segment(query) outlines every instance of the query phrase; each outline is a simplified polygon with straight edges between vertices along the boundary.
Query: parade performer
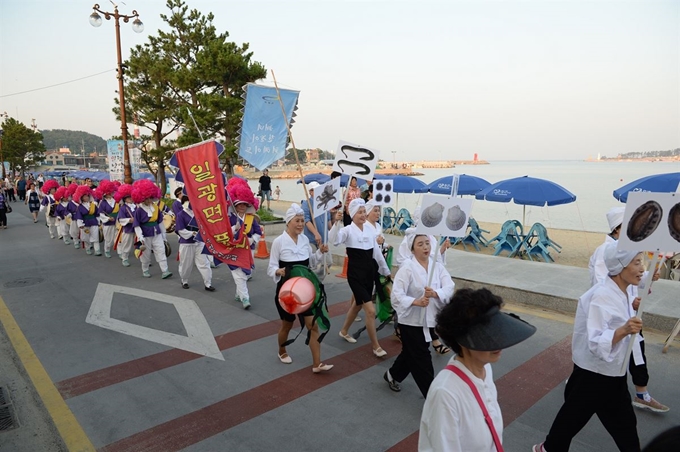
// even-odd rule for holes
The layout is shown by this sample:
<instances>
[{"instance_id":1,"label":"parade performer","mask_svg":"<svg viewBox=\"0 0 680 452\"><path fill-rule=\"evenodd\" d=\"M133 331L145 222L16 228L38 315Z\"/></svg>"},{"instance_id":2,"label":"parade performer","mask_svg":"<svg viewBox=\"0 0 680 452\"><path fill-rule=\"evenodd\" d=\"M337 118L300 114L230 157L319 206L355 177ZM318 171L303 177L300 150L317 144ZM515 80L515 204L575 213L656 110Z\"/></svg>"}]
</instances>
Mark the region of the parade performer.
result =
<instances>
[{"instance_id":1,"label":"parade performer","mask_svg":"<svg viewBox=\"0 0 680 452\"><path fill-rule=\"evenodd\" d=\"M502 451L503 418L498 401L491 363L498 362L504 349L524 341L536 332L536 328L515 315L502 312L503 300L486 289L460 289L436 317L436 330L446 344L454 350L455 354L446 367L438 373L431 385L421 414L418 448L419 452L443 452Z\"/></svg>"},{"instance_id":2,"label":"parade performer","mask_svg":"<svg viewBox=\"0 0 680 452\"><path fill-rule=\"evenodd\" d=\"M54 194L59 186L58 181L51 179L44 183L42 188L44 195L41 201L40 211L45 210L46 222L50 236L53 239L58 236L58 232L56 224L56 202L54 198Z\"/></svg>"},{"instance_id":3,"label":"parade performer","mask_svg":"<svg viewBox=\"0 0 680 452\"><path fill-rule=\"evenodd\" d=\"M365 227L366 217L365 202L359 198L353 200L349 206L349 212L353 222L349 225L342 228L343 212L337 212L335 222L329 233L329 240L336 246L345 243L348 259L347 279L355 299L356 303L348 312L342 328L339 333L340 337L351 343L355 343L356 339L348 334L348 330L360 310L363 309L366 317L366 328L371 341L374 355L378 357L383 357L387 355L378 342L375 324L375 317L376 313L372 298L375 281L375 274L374 259L378 266L378 272L384 276L390 276L390 270L375 239L372 227Z\"/></svg>"},{"instance_id":4,"label":"parade performer","mask_svg":"<svg viewBox=\"0 0 680 452\"><path fill-rule=\"evenodd\" d=\"M205 246L198 233L198 225L187 196L182 197L183 205L182 210L176 214L176 221L175 230L179 237L179 270L182 286L185 289L190 288L188 283L194 264L203 278L205 291L215 291L215 288L211 285L212 273L208 256L203 253Z\"/></svg>"},{"instance_id":5,"label":"parade performer","mask_svg":"<svg viewBox=\"0 0 680 452\"><path fill-rule=\"evenodd\" d=\"M632 357L629 362L629 372L635 388L636 395L632 403L635 407L661 413L668 412L669 408L651 397L648 390L649 374L646 362L644 339L641 332L637 337L639 341L641 355L637 360ZM609 243L617 243L623 221L625 207L616 207L609 210L606 215L610 231L605 240L595 251L589 261L589 270L592 287L606 279L609 274L604 259L604 250ZM637 311L640 300L637 285L628 285L627 292L633 310ZM660 274L656 273L652 276L654 281L659 279Z\"/></svg>"},{"instance_id":6,"label":"parade performer","mask_svg":"<svg viewBox=\"0 0 680 452\"><path fill-rule=\"evenodd\" d=\"M419 205L414 211L413 216L414 224L412 228L408 228L405 232L405 236L398 249L396 260L397 265L400 266L411 258L412 254L407 242L406 235L411 231L409 230L415 231L416 228L420 221L420 215L421 209ZM448 237L439 247L439 254L437 254L438 240L432 235L428 235L431 242L431 258L436 258L438 263L446 264L445 253L447 249L451 246Z\"/></svg>"},{"instance_id":7,"label":"parade performer","mask_svg":"<svg viewBox=\"0 0 680 452\"><path fill-rule=\"evenodd\" d=\"M604 250L604 260L608 270L608 275L603 282L597 284L580 297L575 317L572 344L573 371L567 382L564 395L565 401L558 413L544 442L533 447L534 452L553 452L568 451L571 441L588 422L592 415L596 414L621 451L640 452L640 445L636 427L637 422L628 389L626 371L622 368L625 361L631 334L638 333L642 328L642 320L635 317L627 292L628 285L639 285L644 273L642 252L617 250L617 243L609 243ZM637 342L633 347L633 355L640 353Z\"/></svg>"},{"instance_id":8,"label":"parade performer","mask_svg":"<svg viewBox=\"0 0 680 452\"><path fill-rule=\"evenodd\" d=\"M173 202L172 207L171 209L175 216L177 218L184 208L182 198L183 187L177 187L174 192L175 198L176 198Z\"/></svg>"},{"instance_id":9,"label":"parade performer","mask_svg":"<svg viewBox=\"0 0 680 452\"><path fill-rule=\"evenodd\" d=\"M149 180L138 180L133 184L132 193L133 201L138 205L133 215L134 219L133 223L134 229L137 235L141 240L144 248L140 256L140 260L142 265L143 276L147 278L151 277L149 270L149 265L151 261L151 254L152 250L162 272L162 279L166 279L173 275L168 268L167 258L165 254L165 233L159 224L162 214L158 204L161 194L159 188Z\"/></svg>"},{"instance_id":10,"label":"parade performer","mask_svg":"<svg viewBox=\"0 0 680 452\"><path fill-rule=\"evenodd\" d=\"M105 257L110 258L113 249L117 231L116 226L116 220L120 207L114 198L116 187L114 183L106 180L102 180L95 191L100 200L98 208L100 221L102 225L104 240L104 253Z\"/></svg>"},{"instance_id":11,"label":"parade performer","mask_svg":"<svg viewBox=\"0 0 680 452\"><path fill-rule=\"evenodd\" d=\"M259 204L246 181L239 178L233 177L228 181L227 190L230 199L234 206L234 212L230 212L229 217L235 241L239 241L244 234L248 237L248 242L252 253L262 235L262 231L255 213ZM244 309L249 309L251 305L247 284L248 277L253 273L254 267L254 263L251 269L244 269L240 267L229 265L236 287L236 301L242 303Z\"/></svg>"},{"instance_id":12,"label":"parade performer","mask_svg":"<svg viewBox=\"0 0 680 452\"><path fill-rule=\"evenodd\" d=\"M70 230L69 232L70 227L66 220L69 213L68 209L69 201L68 188L61 186L55 191L54 198L57 204L55 212L57 220L57 227L59 235L63 238L64 244L68 245L71 243Z\"/></svg>"},{"instance_id":13,"label":"parade performer","mask_svg":"<svg viewBox=\"0 0 680 452\"><path fill-rule=\"evenodd\" d=\"M81 239L84 243L87 255L92 255L92 247L94 244L94 254L101 257L101 252L99 240L99 223L98 212L96 204L92 199L92 191L88 185L82 185L77 188L73 198L75 202L79 203L75 216L80 233Z\"/></svg>"},{"instance_id":14,"label":"parade performer","mask_svg":"<svg viewBox=\"0 0 680 452\"><path fill-rule=\"evenodd\" d=\"M278 300L282 285L290 278L294 266L302 266L306 268L315 268L324 258L323 254L328 252L327 244L321 244L317 251L313 252L308 238L304 235L305 219L304 212L298 204L293 203L285 214L286 228L282 234L274 240L270 253L270 259L267 273L277 283L275 295L275 302L282 324L278 334L278 358L282 363L291 364L292 360L286 350L289 334L294 324L296 316L285 311ZM317 373L330 370L333 366L321 362L321 353L319 328L316 322L314 310L311 308L298 315L301 325L305 326L309 332L307 342L312 354L313 364L312 372ZM323 292L323 285L318 283L319 288ZM325 291L322 296L325 304Z\"/></svg>"},{"instance_id":15,"label":"parade performer","mask_svg":"<svg viewBox=\"0 0 680 452\"><path fill-rule=\"evenodd\" d=\"M74 196L78 186L77 184L72 182L67 188L68 202L67 207L66 222L69 226L69 234L73 240L74 246L76 249L80 248L80 233L75 216L78 209L79 203L75 202Z\"/></svg>"},{"instance_id":16,"label":"parade performer","mask_svg":"<svg viewBox=\"0 0 680 452\"><path fill-rule=\"evenodd\" d=\"M430 286L427 285L430 262L431 243L428 235L419 235L415 233L408 234L407 238L413 257L402 265L395 276L391 296L392 304L397 313L402 345L402 350L390 369L384 373L384 378L391 390L398 392L400 388L399 384L411 373L424 398L434 378L434 370L428 345L431 341L430 328L435 328L435 317L453 295L454 285L451 276L442 264L437 262L432 268L433 274Z\"/></svg>"},{"instance_id":17,"label":"parade performer","mask_svg":"<svg viewBox=\"0 0 680 452\"><path fill-rule=\"evenodd\" d=\"M117 220L121 227L116 247L122 260L122 264L125 268L130 266L129 257L134 248L135 238L135 230L133 225L134 213L136 209L136 205L133 201L132 196L132 185L128 184L122 184L117 190L114 196L120 206Z\"/></svg>"}]
</instances>

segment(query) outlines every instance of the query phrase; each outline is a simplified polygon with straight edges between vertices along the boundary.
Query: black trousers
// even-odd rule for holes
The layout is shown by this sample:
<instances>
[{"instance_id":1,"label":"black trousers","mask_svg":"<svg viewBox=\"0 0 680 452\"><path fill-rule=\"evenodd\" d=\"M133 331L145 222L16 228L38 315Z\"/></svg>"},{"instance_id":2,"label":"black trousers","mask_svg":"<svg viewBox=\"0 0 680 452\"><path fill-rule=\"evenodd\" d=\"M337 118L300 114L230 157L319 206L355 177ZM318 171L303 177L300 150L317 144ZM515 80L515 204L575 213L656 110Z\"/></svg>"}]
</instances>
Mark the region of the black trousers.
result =
<instances>
[{"instance_id":1,"label":"black trousers","mask_svg":"<svg viewBox=\"0 0 680 452\"><path fill-rule=\"evenodd\" d=\"M644 387L648 385L649 380L649 376L646 362L647 362L645 351L645 341L642 341L640 344L642 356L645 362L640 365L635 365L634 360L632 353L629 363L629 372L631 376L633 384L636 386L640 386Z\"/></svg>"},{"instance_id":2,"label":"black trousers","mask_svg":"<svg viewBox=\"0 0 680 452\"><path fill-rule=\"evenodd\" d=\"M565 390L565 401L553 423L544 445L545 450L549 452L568 452L573 437L588 423L593 414L596 414L617 445L619 450L623 452L640 452L640 445L636 427L637 422L627 385L627 376L615 377L606 376L586 370L574 365L574 369L567 383Z\"/></svg>"},{"instance_id":3,"label":"black trousers","mask_svg":"<svg viewBox=\"0 0 680 452\"><path fill-rule=\"evenodd\" d=\"M18 190L17 193L19 197L20 200L25 200L26 196L26 190Z\"/></svg>"},{"instance_id":4,"label":"black trousers","mask_svg":"<svg viewBox=\"0 0 680 452\"><path fill-rule=\"evenodd\" d=\"M434 378L434 371L428 342L426 342L422 327L399 324L399 329L401 333L402 350L389 370L390 374L395 381L401 382L411 373L417 385L424 397L426 397L430 386Z\"/></svg>"}]
</instances>

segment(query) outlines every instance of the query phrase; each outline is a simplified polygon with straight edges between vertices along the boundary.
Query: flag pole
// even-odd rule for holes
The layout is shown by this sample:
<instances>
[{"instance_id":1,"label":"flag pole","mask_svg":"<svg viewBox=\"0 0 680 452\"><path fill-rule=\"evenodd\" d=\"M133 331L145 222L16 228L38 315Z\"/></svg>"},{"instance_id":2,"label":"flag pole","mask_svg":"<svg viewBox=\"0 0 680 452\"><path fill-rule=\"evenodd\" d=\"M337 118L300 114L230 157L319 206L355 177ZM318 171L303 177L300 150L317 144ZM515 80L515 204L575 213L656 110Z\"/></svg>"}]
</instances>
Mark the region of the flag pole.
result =
<instances>
[{"instance_id":1,"label":"flag pole","mask_svg":"<svg viewBox=\"0 0 680 452\"><path fill-rule=\"evenodd\" d=\"M298 170L299 171L303 188L310 212L311 220L317 229L318 233L318 227L315 221L313 210L313 206L310 199L307 187L302 170L294 141L288 120L275 75L273 68L271 72L278 98L284 120L291 143L292 147Z\"/></svg>"}]
</instances>

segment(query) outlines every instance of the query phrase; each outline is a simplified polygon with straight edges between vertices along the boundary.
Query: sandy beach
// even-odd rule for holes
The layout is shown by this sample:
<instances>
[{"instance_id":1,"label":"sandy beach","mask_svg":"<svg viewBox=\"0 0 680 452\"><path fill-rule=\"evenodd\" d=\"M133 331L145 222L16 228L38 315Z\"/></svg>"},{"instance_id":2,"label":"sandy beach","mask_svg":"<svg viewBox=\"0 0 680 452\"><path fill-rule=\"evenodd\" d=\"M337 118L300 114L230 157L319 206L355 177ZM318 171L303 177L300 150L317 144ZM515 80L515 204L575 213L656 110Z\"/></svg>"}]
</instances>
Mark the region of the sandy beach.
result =
<instances>
[{"instance_id":1,"label":"sandy beach","mask_svg":"<svg viewBox=\"0 0 680 452\"><path fill-rule=\"evenodd\" d=\"M605 236L603 233L599 233L548 228L548 236L562 247L561 254L551 249L550 255L554 258L556 264L563 265L587 268L589 259L596 248L603 243ZM481 228L490 232L483 235L488 239L494 238L500 231L502 224L478 221ZM271 201L271 207L275 214L282 216L291 204L291 201ZM480 253L492 255L495 252L493 246L489 247L480 247L480 251L476 251L473 246L467 245L467 252L476 253ZM463 245L458 243L454 249L464 250ZM530 225L525 227L525 233L529 231ZM503 252L501 256L507 256L507 252Z\"/></svg>"}]
</instances>

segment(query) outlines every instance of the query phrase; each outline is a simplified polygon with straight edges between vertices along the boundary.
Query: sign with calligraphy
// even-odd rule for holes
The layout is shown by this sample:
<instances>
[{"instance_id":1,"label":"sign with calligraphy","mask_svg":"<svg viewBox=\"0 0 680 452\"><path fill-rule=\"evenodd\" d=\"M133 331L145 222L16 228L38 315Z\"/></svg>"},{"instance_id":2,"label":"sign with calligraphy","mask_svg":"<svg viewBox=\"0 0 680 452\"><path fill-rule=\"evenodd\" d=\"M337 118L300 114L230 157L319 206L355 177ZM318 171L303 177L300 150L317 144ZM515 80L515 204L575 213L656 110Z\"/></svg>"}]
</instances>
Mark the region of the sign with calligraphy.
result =
<instances>
[{"instance_id":1,"label":"sign with calligraphy","mask_svg":"<svg viewBox=\"0 0 680 452\"><path fill-rule=\"evenodd\" d=\"M108 167L111 181L117 181L123 182L124 178L124 157L123 140L107 140L108 162Z\"/></svg>"},{"instance_id":2,"label":"sign with calligraphy","mask_svg":"<svg viewBox=\"0 0 680 452\"><path fill-rule=\"evenodd\" d=\"M341 173L355 176L359 176L364 179L368 180L372 179L376 165L379 159L379 151L375 149L371 149L367 147L343 141L339 141L338 147L334 161L333 170Z\"/></svg>"},{"instance_id":3,"label":"sign with calligraphy","mask_svg":"<svg viewBox=\"0 0 680 452\"><path fill-rule=\"evenodd\" d=\"M223 147L213 139L184 148L176 150L169 164L179 168L177 179L183 183L199 229L199 233L208 251L217 259L225 263L243 268L252 269L253 259L247 236L243 235L241 240L235 242L229 219L229 208L230 204L220 166L218 156L223 151Z\"/></svg>"},{"instance_id":4,"label":"sign with calligraphy","mask_svg":"<svg viewBox=\"0 0 680 452\"><path fill-rule=\"evenodd\" d=\"M286 122L292 127L293 120L297 106L299 91L279 89L279 91L286 115L285 120L282 111L277 92L275 88L248 83L245 87L245 106L241 126L239 144L239 155L245 160L260 170L267 168L276 161L285 157L286 148L289 140Z\"/></svg>"}]
</instances>

